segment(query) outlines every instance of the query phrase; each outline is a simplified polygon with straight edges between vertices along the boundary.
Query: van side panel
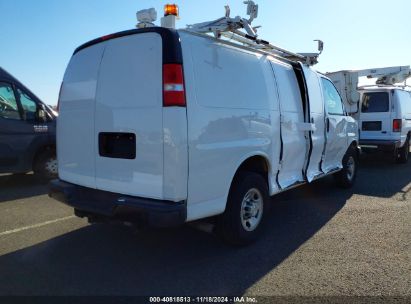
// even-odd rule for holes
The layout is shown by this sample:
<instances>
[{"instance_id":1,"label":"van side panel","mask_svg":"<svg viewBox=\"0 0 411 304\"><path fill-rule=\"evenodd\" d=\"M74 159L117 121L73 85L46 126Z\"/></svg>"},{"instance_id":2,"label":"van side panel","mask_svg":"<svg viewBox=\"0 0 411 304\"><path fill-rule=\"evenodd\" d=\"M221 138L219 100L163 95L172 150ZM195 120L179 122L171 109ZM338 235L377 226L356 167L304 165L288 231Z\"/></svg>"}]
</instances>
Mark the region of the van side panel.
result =
<instances>
[{"instance_id":1,"label":"van side panel","mask_svg":"<svg viewBox=\"0 0 411 304\"><path fill-rule=\"evenodd\" d=\"M406 91L398 89L394 90L393 99L395 103L394 110L393 119L395 118L402 119L401 145L402 146L405 142L407 138L408 133L411 132L411 92Z\"/></svg>"},{"instance_id":2,"label":"van side panel","mask_svg":"<svg viewBox=\"0 0 411 304\"><path fill-rule=\"evenodd\" d=\"M318 74L310 68L304 65L302 65L307 86L309 98L310 116L310 122L314 125L314 129L311 133L312 148L306 175L309 182L310 182L317 176L323 173L320 166L322 159L325 146L325 126L324 107L324 103L321 89Z\"/></svg>"},{"instance_id":3,"label":"van side panel","mask_svg":"<svg viewBox=\"0 0 411 304\"><path fill-rule=\"evenodd\" d=\"M94 145L97 149L95 158L96 166L96 185L97 189L130 195L158 199L163 199L163 145L162 102L162 37L156 33L143 33L123 37L107 41L98 81L96 104ZM98 150L108 141L108 146L115 145L119 149L124 149L125 156L116 156L103 154ZM116 144L117 134L131 136L128 142ZM135 135L135 145L131 140Z\"/></svg>"},{"instance_id":4,"label":"van side panel","mask_svg":"<svg viewBox=\"0 0 411 304\"><path fill-rule=\"evenodd\" d=\"M303 171L307 152L307 142L305 136L303 104L297 79L293 67L287 64L276 61L271 61L275 73L275 77L278 88L280 98L281 120L281 134L283 150L281 164L281 168L278 175L278 181L282 189L304 181Z\"/></svg>"},{"instance_id":5,"label":"van side panel","mask_svg":"<svg viewBox=\"0 0 411 304\"><path fill-rule=\"evenodd\" d=\"M325 105L325 109L326 129L325 134L326 140L326 144L321 165L322 170L325 174L336 170L342 169L342 161L347 149L348 120L343 107L343 101L334 84L328 79L324 77L320 77L321 87Z\"/></svg>"},{"instance_id":6,"label":"van side panel","mask_svg":"<svg viewBox=\"0 0 411 304\"><path fill-rule=\"evenodd\" d=\"M60 114L57 120L57 149L59 172L59 176L62 180L83 186L94 188L96 187L95 178L95 156L96 150L94 142L95 98L97 82L101 59L105 48L103 43L83 50L72 57L65 74L61 90L60 101L59 99Z\"/></svg>"},{"instance_id":7,"label":"van side panel","mask_svg":"<svg viewBox=\"0 0 411 304\"><path fill-rule=\"evenodd\" d=\"M278 96L271 67L266 57L226 45L213 40L181 32L187 102L188 125L189 165L187 219L192 220L222 213L225 209L227 197L234 175L241 164L250 157L258 155L266 158L269 168L269 184L271 193L278 191L275 181L275 175L277 171L280 151Z\"/></svg>"},{"instance_id":8,"label":"van side panel","mask_svg":"<svg viewBox=\"0 0 411 304\"><path fill-rule=\"evenodd\" d=\"M186 108L180 107L165 107L163 110L163 131L164 153L164 163L163 186L163 196L165 200L178 202L187 199L188 162L187 129L187 117Z\"/></svg>"}]
</instances>

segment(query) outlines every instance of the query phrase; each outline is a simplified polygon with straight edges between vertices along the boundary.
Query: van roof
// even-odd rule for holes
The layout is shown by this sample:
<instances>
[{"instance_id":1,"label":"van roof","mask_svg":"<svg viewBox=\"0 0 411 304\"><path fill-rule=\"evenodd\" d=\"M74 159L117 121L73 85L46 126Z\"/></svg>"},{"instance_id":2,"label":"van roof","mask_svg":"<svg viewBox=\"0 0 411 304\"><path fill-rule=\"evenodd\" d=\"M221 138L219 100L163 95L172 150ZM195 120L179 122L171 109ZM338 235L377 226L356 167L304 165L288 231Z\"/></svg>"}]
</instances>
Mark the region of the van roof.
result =
<instances>
[{"instance_id":1,"label":"van roof","mask_svg":"<svg viewBox=\"0 0 411 304\"><path fill-rule=\"evenodd\" d=\"M140 29L134 29L118 32L104 36L98 38L85 43L76 48L73 54L74 55L82 50L97 44L105 42L114 39L131 35L154 32L159 34L163 40L163 64L172 63L183 64L183 60L180 36L179 32L201 37L212 40L217 40L217 39L209 35L194 32L184 29L179 29L179 30L156 26ZM272 57L284 63L289 64L294 67L299 67L299 63L281 56L277 56L268 52L225 40L219 39L217 42L263 55L273 56ZM321 73L313 69L316 73L321 74ZM328 77L325 74L324 77Z\"/></svg>"},{"instance_id":2,"label":"van roof","mask_svg":"<svg viewBox=\"0 0 411 304\"><path fill-rule=\"evenodd\" d=\"M96 44L102 43L109 40L127 36L132 35L146 33L158 33L162 37L163 43L163 63L171 63L182 64L182 53L180 39L178 32L176 30L160 27L148 27L150 28L135 29L123 31L107 35L90 41L80 46L74 51L73 55L82 50Z\"/></svg>"},{"instance_id":3,"label":"van roof","mask_svg":"<svg viewBox=\"0 0 411 304\"><path fill-rule=\"evenodd\" d=\"M198 36L215 41L216 38L205 34L198 33L183 29L178 30L155 26L141 29L134 29L118 32L104 36L98 38L85 43L76 48L73 54L74 55L82 50L94 45L118 38L137 34L153 32L160 34L163 40L163 63L174 63L183 64L179 31L182 31L187 34ZM280 56L276 56L267 52L243 45L224 40L219 39L218 42L257 53L272 56L278 60L296 66L296 62Z\"/></svg>"}]
</instances>

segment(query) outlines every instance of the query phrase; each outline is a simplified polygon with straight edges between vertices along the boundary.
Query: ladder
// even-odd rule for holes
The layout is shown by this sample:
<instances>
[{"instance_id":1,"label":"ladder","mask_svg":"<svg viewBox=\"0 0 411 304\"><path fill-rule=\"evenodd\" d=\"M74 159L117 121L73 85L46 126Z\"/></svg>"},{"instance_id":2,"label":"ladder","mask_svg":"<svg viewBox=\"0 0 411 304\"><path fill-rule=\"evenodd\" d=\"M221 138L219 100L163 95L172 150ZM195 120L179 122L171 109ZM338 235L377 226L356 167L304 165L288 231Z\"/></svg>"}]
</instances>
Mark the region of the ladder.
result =
<instances>
[{"instance_id":1,"label":"ladder","mask_svg":"<svg viewBox=\"0 0 411 304\"><path fill-rule=\"evenodd\" d=\"M251 24L254 19L258 17L258 6L252 1L244 1L244 4L247 4L247 14L251 17L248 19L237 16L233 18L230 16L230 7L225 5L225 16L216 20L188 25L186 29L187 31L204 34L213 33L215 38L219 39L223 37L241 44L270 54L276 57L280 57L290 61L299 62L311 66L317 64L319 55L322 53L324 44L321 40L317 40L319 53L295 53L269 43L268 41L258 38L257 29L261 26L253 27Z\"/></svg>"}]
</instances>

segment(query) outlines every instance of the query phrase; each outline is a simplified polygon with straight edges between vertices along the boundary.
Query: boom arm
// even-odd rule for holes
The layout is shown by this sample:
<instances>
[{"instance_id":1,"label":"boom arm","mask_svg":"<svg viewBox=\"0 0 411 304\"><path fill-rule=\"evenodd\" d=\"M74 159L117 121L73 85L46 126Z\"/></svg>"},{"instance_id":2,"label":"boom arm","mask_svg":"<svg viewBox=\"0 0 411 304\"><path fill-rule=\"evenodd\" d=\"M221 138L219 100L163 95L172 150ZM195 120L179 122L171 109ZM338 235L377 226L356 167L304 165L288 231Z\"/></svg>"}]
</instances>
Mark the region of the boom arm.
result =
<instances>
[{"instance_id":1,"label":"boom arm","mask_svg":"<svg viewBox=\"0 0 411 304\"><path fill-rule=\"evenodd\" d=\"M407 78L411 77L411 70L409 66L399 66L397 67L391 67L371 69L360 70L356 71L358 73L358 77L366 76L368 78L378 78L375 84L388 85L395 85L393 84L404 82Z\"/></svg>"},{"instance_id":2,"label":"boom arm","mask_svg":"<svg viewBox=\"0 0 411 304\"><path fill-rule=\"evenodd\" d=\"M391 67L368 69L359 70L339 71L330 73L326 73L326 76L330 78L334 83L342 98L346 108L349 113L356 113L358 110L360 95L358 92L358 87L359 77L377 78L376 83L378 85L393 85L404 82L407 78L411 77L411 71L410 66L399 66L395 67Z\"/></svg>"}]
</instances>

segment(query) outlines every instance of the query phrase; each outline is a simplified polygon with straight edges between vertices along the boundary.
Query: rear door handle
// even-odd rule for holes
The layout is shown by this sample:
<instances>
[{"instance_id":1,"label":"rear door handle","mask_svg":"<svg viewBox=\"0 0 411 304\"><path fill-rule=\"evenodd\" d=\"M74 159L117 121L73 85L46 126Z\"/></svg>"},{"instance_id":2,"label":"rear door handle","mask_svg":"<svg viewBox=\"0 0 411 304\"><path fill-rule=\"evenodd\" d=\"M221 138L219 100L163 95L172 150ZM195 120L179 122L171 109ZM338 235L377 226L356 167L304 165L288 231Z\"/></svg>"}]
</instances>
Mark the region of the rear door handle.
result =
<instances>
[{"instance_id":1,"label":"rear door handle","mask_svg":"<svg viewBox=\"0 0 411 304\"><path fill-rule=\"evenodd\" d=\"M330 126L330 122L329 118L326 118L326 126L327 132L329 132Z\"/></svg>"}]
</instances>

